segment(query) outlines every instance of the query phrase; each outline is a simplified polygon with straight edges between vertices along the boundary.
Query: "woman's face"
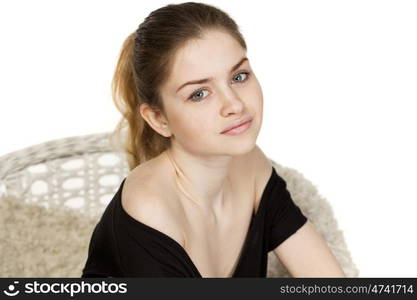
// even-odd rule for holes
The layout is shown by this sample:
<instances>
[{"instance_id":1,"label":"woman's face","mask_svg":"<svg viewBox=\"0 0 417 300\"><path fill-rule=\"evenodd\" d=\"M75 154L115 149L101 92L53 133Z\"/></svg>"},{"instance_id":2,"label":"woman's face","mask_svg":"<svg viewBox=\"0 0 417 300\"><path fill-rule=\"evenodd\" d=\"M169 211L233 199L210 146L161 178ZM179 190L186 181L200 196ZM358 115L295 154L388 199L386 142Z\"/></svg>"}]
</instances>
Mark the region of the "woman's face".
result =
<instances>
[{"instance_id":1,"label":"woman's face","mask_svg":"<svg viewBox=\"0 0 417 300\"><path fill-rule=\"evenodd\" d=\"M161 93L165 108L166 118L171 135L173 147L179 147L196 155L237 155L246 153L253 149L262 124L263 104L263 97L261 87L249 63L244 50L236 40L228 34L220 31L209 31L204 38L190 41L175 54L172 72L167 82L161 89ZM237 135L228 135L220 133L238 121L247 118L252 118L249 128ZM196 81L210 77L206 82L186 84L191 81Z\"/></svg>"}]
</instances>

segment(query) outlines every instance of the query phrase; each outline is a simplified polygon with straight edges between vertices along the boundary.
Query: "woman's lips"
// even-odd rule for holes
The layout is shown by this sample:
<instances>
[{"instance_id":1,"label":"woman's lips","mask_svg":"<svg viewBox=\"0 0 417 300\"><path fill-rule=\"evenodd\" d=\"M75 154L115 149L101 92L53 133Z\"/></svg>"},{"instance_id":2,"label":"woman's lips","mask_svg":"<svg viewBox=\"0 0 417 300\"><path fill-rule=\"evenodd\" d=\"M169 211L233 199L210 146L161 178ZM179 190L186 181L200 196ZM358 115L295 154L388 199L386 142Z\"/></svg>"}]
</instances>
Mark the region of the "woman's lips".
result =
<instances>
[{"instance_id":1,"label":"woman's lips","mask_svg":"<svg viewBox=\"0 0 417 300\"><path fill-rule=\"evenodd\" d=\"M249 120L244 121L239 124L241 125L238 125L222 132L220 133L224 134L229 135L234 135L239 134L245 131L251 126L252 120L253 119L249 119Z\"/></svg>"}]
</instances>

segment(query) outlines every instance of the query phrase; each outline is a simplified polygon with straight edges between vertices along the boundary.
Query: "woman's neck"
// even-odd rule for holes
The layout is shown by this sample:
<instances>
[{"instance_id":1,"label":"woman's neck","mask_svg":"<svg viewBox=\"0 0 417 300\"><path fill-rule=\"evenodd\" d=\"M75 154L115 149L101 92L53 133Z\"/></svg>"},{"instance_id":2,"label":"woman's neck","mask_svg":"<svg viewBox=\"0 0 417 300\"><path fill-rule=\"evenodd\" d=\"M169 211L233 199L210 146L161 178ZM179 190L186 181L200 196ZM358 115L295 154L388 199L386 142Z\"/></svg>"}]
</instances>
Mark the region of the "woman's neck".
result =
<instances>
[{"instance_id":1,"label":"woman's neck","mask_svg":"<svg viewBox=\"0 0 417 300\"><path fill-rule=\"evenodd\" d=\"M193 156L183 151L176 151L171 148L165 151L167 159L172 167L172 175L179 191L188 199L197 206L203 210L215 211L220 210L224 207L225 195L229 190L230 182L229 177L232 159L231 157L204 158Z\"/></svg>"}]
</instances>

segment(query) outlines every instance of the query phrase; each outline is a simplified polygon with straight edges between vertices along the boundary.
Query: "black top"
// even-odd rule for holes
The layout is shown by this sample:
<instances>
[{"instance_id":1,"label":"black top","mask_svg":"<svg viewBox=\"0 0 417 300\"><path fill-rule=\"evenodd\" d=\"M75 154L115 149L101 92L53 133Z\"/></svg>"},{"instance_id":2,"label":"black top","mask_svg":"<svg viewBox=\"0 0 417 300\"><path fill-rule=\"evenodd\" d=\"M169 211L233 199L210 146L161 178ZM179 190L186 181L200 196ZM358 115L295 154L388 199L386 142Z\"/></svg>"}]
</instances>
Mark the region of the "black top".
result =
<instances>
[{"instance_id":1,"label":"black top","mask_svg":"<svg viewBox=\"0 0 417 300\"><path fill-rule=\"evenodd\" d=\"M81 277L203 277L200 273L183 247L176 241L167 235L133 218L121 206L121 194L126 177L122 182L117 192L109 203L94 230L89 244L88 257ZM307 220L299 208L293 201L289 192L286 188L286 182L276 172L272 166L272 172L263 192L257 212L253 214L239 260L232 277L266 277L268 252L273 250L301 227Z\"/></svg>"}]
</instances>

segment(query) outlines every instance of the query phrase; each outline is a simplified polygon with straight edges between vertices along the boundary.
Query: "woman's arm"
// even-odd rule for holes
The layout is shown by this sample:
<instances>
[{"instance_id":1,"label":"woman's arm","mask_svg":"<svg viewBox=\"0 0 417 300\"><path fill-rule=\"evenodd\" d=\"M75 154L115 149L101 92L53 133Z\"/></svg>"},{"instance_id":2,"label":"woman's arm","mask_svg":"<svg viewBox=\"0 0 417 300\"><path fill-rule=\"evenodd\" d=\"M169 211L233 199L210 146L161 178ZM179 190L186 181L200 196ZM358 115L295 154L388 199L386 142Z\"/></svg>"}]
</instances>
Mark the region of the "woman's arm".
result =
<instances>
[{"instance_id":1,"label":"woman's arm","mask_svg":"<svg viewBox=\"0 0 417 300\"><path fill-rule=\"evenodd\" d=\"M275 254L293 277L346 277L338 262L331 251L323 237L317 232L312 224L308 221L297 231L273 250Z\"/></svg>"}]
</instances>

